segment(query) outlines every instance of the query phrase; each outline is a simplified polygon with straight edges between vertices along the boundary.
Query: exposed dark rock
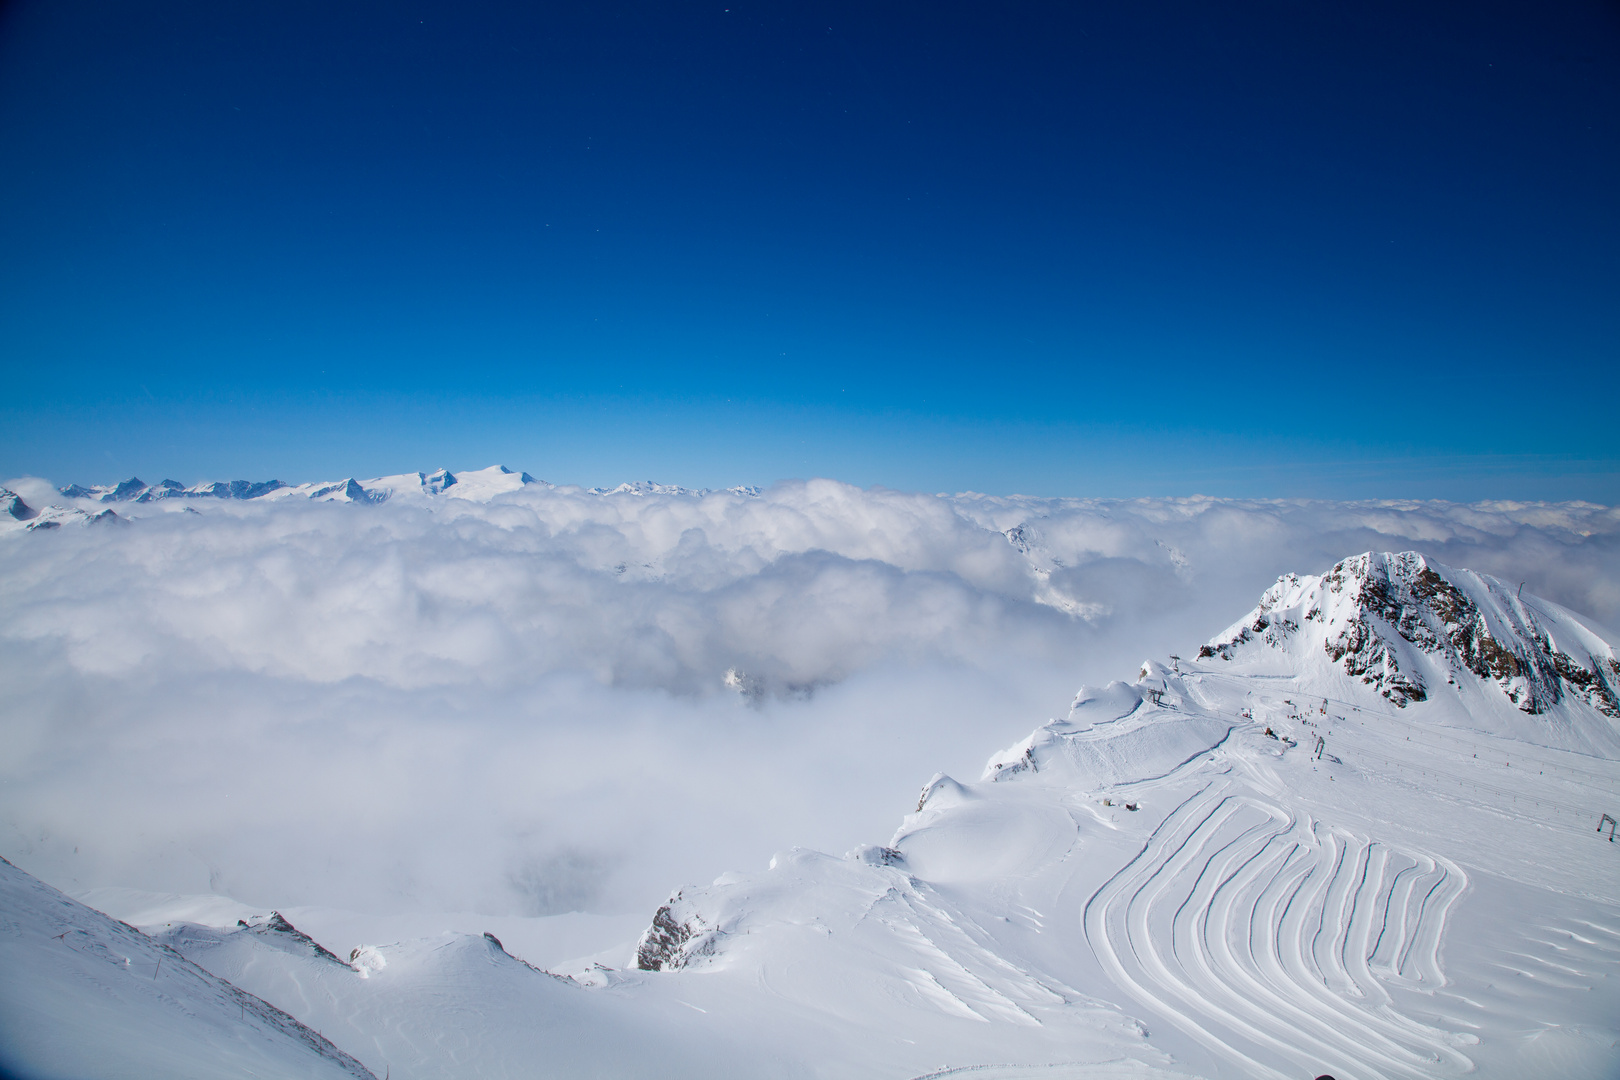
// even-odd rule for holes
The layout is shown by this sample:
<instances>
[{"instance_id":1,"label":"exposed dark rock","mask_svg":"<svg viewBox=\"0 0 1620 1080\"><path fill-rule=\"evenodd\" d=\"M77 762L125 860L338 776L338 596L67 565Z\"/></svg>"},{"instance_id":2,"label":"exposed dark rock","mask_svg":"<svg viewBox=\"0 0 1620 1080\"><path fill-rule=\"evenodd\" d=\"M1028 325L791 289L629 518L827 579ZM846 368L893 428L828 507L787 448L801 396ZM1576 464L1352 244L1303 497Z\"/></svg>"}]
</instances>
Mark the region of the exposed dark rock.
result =
<instances>
[{"instance_id":1,"label":"exposed dark rock","mask_svg":"<svg viewBox=\"0 0 1620 1080\"><path fill-rule=\"evenodd\" d=\"M680 969L700 957L709 955L714 945L715 931L706 925L692 905L684 901L682 893L677 892L668 903L659 908L651 924L638 941L636 955L636 965L639 970L655 971Z\"/></svg>"},{"instance_id":2,"label":"exposed dark rock","mask_svg":"<svg viewBox=\"0 0 1620 1080\"><path fill-rule=\"evenodd\" d=\"M279 935L283 941L290 941L307 948L316 956L341 964L345 963L329 950L295 927L278 912L273 912L267 917L255 917L250 921L238 919L238 927L261 936Z\"/></svg>"},{"instance_id":3,"label":"exposed dark rock","mask_svg":"<svg viewBox=\"0 0 1620 1080\"><path fill-rule=\"evenodd\" d=\"M1419 673L1402 668L1402 643L1442 660L1453 673L1465 670L1496 685L1523 712L1541 714L1571 692L1609 716L1620 717L1620 664L1588 655L1583 662L1555 647L1528 608L1511 596L1500 597L1496 619L1521 628L1499 639L1477 601L1418 554L1409 552L1396 555L1363 554L1337 563L1322 579L1304 617L1308 621L1327 622L1324 607L1339 611L1322 644L1329 658L1400 707L1426 699L1429 691ZM1265 596L1255 617L1230 637L1202 646L1198 657L1232 659L1237 649L1262 636L1268 644L1281 645L1300 627L1274 610L1299 579L1290 574ZM1348 599L1349 615L1335 598Z\"/></svg>"},{"instance_id":4,"label":"exposed dark rock","mask_svg":"<svg viewBox=\"0 0 1620 1080\"><path fill-rule=\"evenodd\" d=\"M22 521L30 520L38 516L38 511L31 507L17 494L7 489L0 488L0 512L8 515L15 520Z\"/></svg>"}]
</instances>

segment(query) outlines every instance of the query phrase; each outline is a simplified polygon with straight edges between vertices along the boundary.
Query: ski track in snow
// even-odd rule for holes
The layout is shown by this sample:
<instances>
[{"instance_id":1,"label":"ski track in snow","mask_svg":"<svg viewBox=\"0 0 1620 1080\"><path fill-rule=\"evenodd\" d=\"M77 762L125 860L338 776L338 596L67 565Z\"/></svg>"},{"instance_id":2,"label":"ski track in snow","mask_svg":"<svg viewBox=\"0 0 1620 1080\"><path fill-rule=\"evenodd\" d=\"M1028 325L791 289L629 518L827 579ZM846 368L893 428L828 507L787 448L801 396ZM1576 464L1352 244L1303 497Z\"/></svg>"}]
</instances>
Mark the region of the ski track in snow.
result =
<instances>
[{"instance_id":1,"label":"ski track in snow","mask_svg":"<svg viewBox=\"0 0 1620 1080\"><path fill-rule=\"evenodd\" d=\"M1256 1059L1295 1061L1306 1074L1327 1070L1342 1080L1462 1074L1473 1064L1455 1049L1450 1034L1400 1015L1391 1001L1390 986L1434 990L1445 984L1438 952L1451 906L1467 885L1466 874L1449 861L1372 842L1290 812L1218 780L1191 795L1159 825L1142 851L1089 899L1084 912L1084 931L1098 958L1121 986L1218 1054L1241 1063L1248 1076L1289 1077Z\"/></svg>"}]
</instances>

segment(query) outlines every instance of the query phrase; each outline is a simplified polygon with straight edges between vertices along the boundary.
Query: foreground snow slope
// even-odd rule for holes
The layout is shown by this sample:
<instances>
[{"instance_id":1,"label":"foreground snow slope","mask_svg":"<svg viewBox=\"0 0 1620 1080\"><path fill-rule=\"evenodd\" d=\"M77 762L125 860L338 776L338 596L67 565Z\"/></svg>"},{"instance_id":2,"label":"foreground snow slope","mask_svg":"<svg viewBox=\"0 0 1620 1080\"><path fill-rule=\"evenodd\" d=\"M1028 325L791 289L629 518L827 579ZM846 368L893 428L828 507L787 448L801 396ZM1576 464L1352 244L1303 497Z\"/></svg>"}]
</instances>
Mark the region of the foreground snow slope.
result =
<instances>
[{"instance_id":1,"label":"foreground snow slope","mask_svg":"<svg viewBox=\"0 0 1620 1080\"><path fill-rule=\"evenodd\" d=\"M292 1017L212 975L130 927L89 909L0 859L0 1073L33 1080L94 1077L98 1080L196 1077L202 1080L231 1077L288 1078L371 1078L366 1068Z\"/></svg>"},{"instance_id":2,"label":"foreground snow slope","mask_svg":"<svg viewBox=\"0 0 1620 1080\"><path fill-rule=\"evenodd\" d=\"M733 1070L745 1075L759 1048L739 1051L725 1031L700 1039L688 1027L679 1004L630 1001L613 989L595 993L575 980L542 971L509 954L495 935L448 933L413 940L350 947L337 956L275 914L226 928L181 924L153 930L155 937L218 975L270 999L285 1002L381 1075L416 1078L626 1076L706 1077Z\"/></svg>"}]
</instances>

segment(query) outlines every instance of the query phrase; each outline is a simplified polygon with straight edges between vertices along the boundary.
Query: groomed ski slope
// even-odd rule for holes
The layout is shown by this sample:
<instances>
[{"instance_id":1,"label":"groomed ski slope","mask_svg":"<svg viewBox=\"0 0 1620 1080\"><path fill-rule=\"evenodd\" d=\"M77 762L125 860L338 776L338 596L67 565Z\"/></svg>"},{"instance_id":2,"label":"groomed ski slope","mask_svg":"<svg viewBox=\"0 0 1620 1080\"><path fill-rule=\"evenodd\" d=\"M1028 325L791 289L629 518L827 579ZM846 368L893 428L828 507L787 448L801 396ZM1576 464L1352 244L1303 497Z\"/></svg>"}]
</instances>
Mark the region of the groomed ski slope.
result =
<instances>
[{"instance_id":1,"label":"groomed ski slope","mask_svg":"<svg viewBox=\"0 0 1620 1080\"><path fill-rule=\"evenodd\" d=\"M1109 789L1116 804L1132 801L1153 821L1138 851L1084 903L1085 937L1107 976L1140 1007L1210 1053L1206 1070L1219 1075L1279 1077L1329 1072L1340 1077L1527 1076L1556 1063L1561 1075L1606 1077L1619 1071L1617 962L1620 958L1620 857L1594 828L1599 810L1620 788L1614 763L1483 734L1426 727L1385 703L1304 717L1294 680L1270 681L1258 692L1242 679L1194 669L1168 685L1279 719L1247 724L1210 753L1160 778ZM1307 750L1319 730L1327 749L1319 761ZM1295 739L1296 747L1260 734L1267 727Z\"/></svg>"},{"instance_id":2,"label":"groomed ski slope","mask_svg":"<svg viewBox=\"0 0 1620 1080\"><path fill-rule=\"evenodd\" d=\"M1263 1062L1281 1057L1308 1069L1315 1062L1340 1060L1342 1069L1391 1076L1430 1076L1439 1070L1463 1072L1471 1065L1455 1046L1475 1041L1408 1019L1391 1008L1390 984L1431 990L1445 985L1438 952L1450 908L1468 882L1457 866L1304 820L1276 804L1211 784L1186 799L1159 825L1145 850L1093 897L1085 910L1087 940L1117 983L1231 1060L1246 1064L1254 1076L1290 1076Z\"/></svg>"}]
</instances>

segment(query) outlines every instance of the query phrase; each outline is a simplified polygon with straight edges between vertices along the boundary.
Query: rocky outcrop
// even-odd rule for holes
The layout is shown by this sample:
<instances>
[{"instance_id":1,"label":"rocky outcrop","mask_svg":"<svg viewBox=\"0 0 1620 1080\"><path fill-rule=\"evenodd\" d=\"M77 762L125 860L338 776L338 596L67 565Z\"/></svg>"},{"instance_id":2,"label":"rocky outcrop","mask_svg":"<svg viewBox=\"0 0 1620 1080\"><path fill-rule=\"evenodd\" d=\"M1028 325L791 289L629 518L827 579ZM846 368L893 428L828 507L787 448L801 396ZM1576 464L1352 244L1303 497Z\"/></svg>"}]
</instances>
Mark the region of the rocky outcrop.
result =
<instances>
[{"instance_id":1,"label":"rocky outcrop","mask_svg":"<svg viewBox=\"0 0 1620 1080\"><path fill-rule=\"evenodd\" d=\"M0 488L0 513L8 516L17 521L28 521L38 516L38 511L29 506L20 496L8 489Z\"/></svg>"},{"instance_id":2,"label":"rocky outcrop","mask_svg":"<svg viewBox=\"0 0 1620 1080\"><path fill-rule=\"evenodd\" d=\"M678 970L713 952L718 934L714 927L707 924L699 910L678 891L669 901L658 909L651 924L638 940L636 950L636 968L649 971Z\"/></svg>"},{"instance_id":3,"label":"rocky outcrop","mask_svg":"<svg viewBox=\"0 0 1620 1080\"><path fill-rule=\"evenodd\" d=\"M237 920L239 929L275 940L281 947L290 951L306 950L319 958L350 967L335 954L295 927L278 912L273 912L268 916L255 916L247 920Z\"/></svg>"},{"instance_id":4,"label":"rocky outcrop","mask_svg":"<svg viewBox=\"0 0 1620 1080\"><path fill-rule=\"evenodd\" d=\"M1432 563L1419 553L1365 553L1342 561L1321 577L1284 576L1246 619L1200 649L1200 658L1232 659L1253 645L1292 650L1317 637L1328 659L1399 706L1423 700L1431 693L1416 658L1428 656L1449 680L1467 673L1493 684L1521 711L1538 715L1570 695L1613 717L1620 717L1620 668L1610 648L1562 623L1563 617L1526 602L1517 592L1496 579Z\"/></svg>"}]
</instances>

